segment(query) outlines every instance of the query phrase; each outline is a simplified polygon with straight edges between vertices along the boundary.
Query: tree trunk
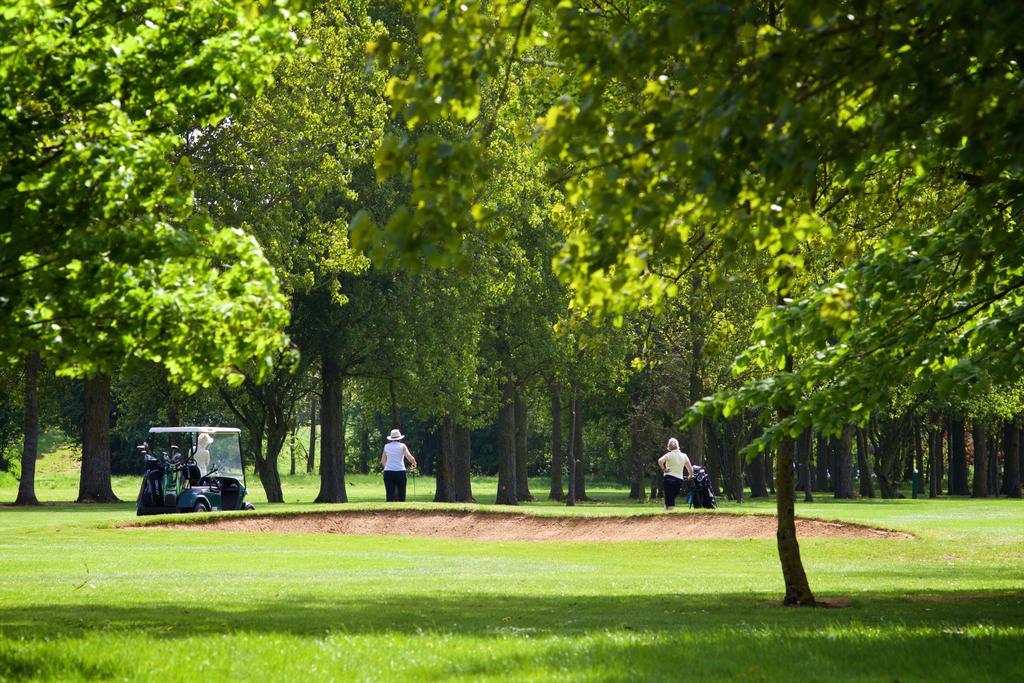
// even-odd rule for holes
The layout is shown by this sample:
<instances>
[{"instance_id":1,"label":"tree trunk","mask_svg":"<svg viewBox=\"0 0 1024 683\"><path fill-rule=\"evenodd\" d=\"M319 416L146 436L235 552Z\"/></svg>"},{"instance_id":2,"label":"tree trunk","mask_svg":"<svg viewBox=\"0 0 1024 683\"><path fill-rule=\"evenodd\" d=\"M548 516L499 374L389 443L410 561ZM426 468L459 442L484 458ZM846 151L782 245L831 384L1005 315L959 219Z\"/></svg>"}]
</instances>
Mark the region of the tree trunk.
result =
<instances>
[{"instance_id":1,"label":"tree trunk","mask_svg":"<svg viewBox=\"0 0 1024 683\"><path fill-rule=\"evenodd\" d=\"M801 471L803 475L804 487L804 502L814 502L812 481L813 477L812 473L811 462L813 446L813 432L811 428L807 428L802 433L799 439L798 446L802 454L801 463Z\"/></svg>"},{"instance_id":2,"label":"tree trunk","mask_svg":"<svg viewBox=\"0 0 1024 683\"><path fill-rule=\"evenodd\" d=\"M744 469L745 459L739 449L737 432L740 427L735 421L726 424L726 430L729 453L729 459L732 464L731 469L731 484L733 499L738 503L742 503L744 499Z\"/></svg>"},{"instance_id":3,"label":"tree trunk","mask_svg":"<svg viewBox=\"0 0 1024 683\"><path fill-rule=\"evenodd\" d=\"M950 425L951 442L950 465L950 495L969 495L968 482L968 466L966 454L965 431L965 423L961 420L951 420Z\"/></svg>"},{"instance_id":4,"label":"tree trunk","mask_svg":"<svg viewBox=\"0 0 1024 683\"><path fill-rule=\"evenodd\" d=\"M852 427L845 425L837 442L837 468L835 484L835 499L850 499L854 498L852 475Z\"/></svg>"},{"instance_id":5,"label":"tree trunk","mask_svg":"<svg viewBox=\"0 0 1024 683\"><path fill-rule=\"evenodd\" d=\"M21 461L21 473L15 505L39 505L35 490L35 472L38 453L39 420L38 379L41 363L39 352L31 351L25 357L24 402L24 437Z\"/></svg>"},{"instance_id":6,"label":"tree trunk","mask_svg":"<svg viewBox=\"0 0 1024 683\"><path fill-rule=\"evenodd\" d=\"M360 441L359 446L360 450L359 457L360 474L369 474L370 468L370 450L369 435L370 431L367 422L366 414L364 411L361 416L359 437Z\"/></svg>"},{"instance_id":7,"label":"tree trunk","mask_svg":"<svg viewBox=\"0 0 1024 683\"><path fill-rule=\"evenodd\" d=\"M504 385L501 405L498 418L499 463L497 496L495 503L506 505L517 505L516 459L515 418L515 392L511 380Z\"/></svg>"},{"instance_id":8,"label":"tree trunk","mask_svg":"<svg viewBox=\"0 0 1024 683\"><path fill-rule=\"evenodd\" d=\"M471 473L471 433L469 429L456 423L455 428L455 453L453 490L454 488L454 500L458 502L475 502L472 492Z\"/></svg>"},{"instance_id":9,"label":"tree trunk","mask_svg":"<svg viewBox=\"0 0 1024 683\"><path fill-rule=\"evenodd\" d=\"M861 496L867 498L874 498L876 494L869 461L868 440L862 428L857 428L857 455L859 475L860 479L859 486L859 491Z\"/></svg>"},{"instance_id":10,"label":"tree trunk","mask_svg":"<svg viewBox=\"0 0 1024 683\"><path fill-rule=\"evenodd\" d=\"M753 459L749 461L750 480L751 498L760 498L768 496L767 485L765 477L766 469L764 461L766 456L766 452L760 452Z\"/></svg>"},{"instance_id":11,"label":"tree trunk","mask_svg":"<svg viewBox=\"0 0 1024 683\"><path fill-rule=\"evenodd\" d=\"M290 464L289 475L293 477L296 473L296 460L295 447L296 435L292 434L289 438L289 444Z\"/></svg>"},{"instance_id":12,"label":"tree trunk","mask_svg":"<svg viewBox=\"0 0 1024 683\"><path fill-rule=\"evenodd\" d=\"M316 418L317 408L315 395L310 395L310 430L309 445L306 463L306 472L311 473L314 471L316 447Z\"/></svg>"},{"instance_id":13,"label":"tree trunk","mask_svg":"<svg viewBox=\"0 0 1024 683\"><path fill-rule=\"evenodd\" d=\"M989 464L988 469L988 488L989 496L999 497L999 461L1000 443L996 437L995 430L989 432L988 441Z\"/></svg>"},{"instance_id":14,"label":"tree trunk","mask_svg":"<svg viewBox=\"0 0 1024 683\"><path fill-rule=\"evenodd\" d=\"M287 422L277 419L281 417L268 412L265 419L268 424L265 433L252 434L254 449L255 468L266 495L268 503L284 503L283 492L278 466L278 459L287 436ZM266 449L264 453L264 436L266 440Z\"/></svg>"},{"instance_id":15,"label":"tree trunk","mask_svg":"<svg viewBox=\"0 0 1024 683\"><path fill-rule=\"evenodd\" d=\"M78 503L99 503L118 502L111 485L110 422L111 408L110 380L107 375L100 373L85 381L85 406L83 440L83 448Z\"/></svg>"},{"instance_id":16,"label":"tree trunk","mask_svg":"<svg viewBox=\"0 0 1024 683\"><path fill-rule=\"evenodd\" d=\"M982 421L975 419L972 432L974 443L974 472L972 498L983 498L988 496L988 474L989 460L987 436L987 430Z\"/></svg>"},{"instance_id":17,"label":"tree trunk","mask_svg":"<svg viewBox=\"0 0 1024 683\"><path fill-rule=\"evenodd\" d=\"M1020 452L1019 431L1014 421L1007 421L1004 426L1003 432L1004 474L1002 490L1003 494L1013 498L1021 498L1021 478L1019 452Z\"/></svg>"},{"instance_id":18,"label":"tree trunk","mask_svg":"<svg viewBox=\"0 0 1024 683\"><path fill-rule=\"evenodd\" d=\"M691 277L691 299L689 309L689 319L691 335L691 355L689 373L689 400L691 405L703 398L704 390L701 372L703 365L703 355L705 344L705 330L704 321L698 309L698 304L701 299L701 294L704 290L702 274L699 269L695 269ZM694 465L705 465L705 443L704 424L703 418L689 429L689 458Z\"/></svg>"},{"instance_id":19,"label":"tree trunk","mask_svg":"<svg viewBox=\"0 0 1024 683\"><path fill-rule=\"evenodd\" d=\"M525 502L535 500L529 488L528 473L528 410L526 402L521 390L517 386L513 403L515 418L515 448L517 500Z\"/></svg>"},{"instance_id":20,"label":"tree trunk","mask_svg":"<svg viewBox=\"0 0 1024 683\"><path fill-rule=\"evenodd\" d=\"M924 462L923 449L921 445L921 437L920 420L915 420L912 436L914 440L914 454L915 464L914 468L917 473L918 487L918 496L923 492Z\"/></svg>"},{"instance_id":21,"label":"tree trunk","mask_svg":"<svg viewBox=\"0 0 1024 683\"><path fill-rule=\"evenodd\" d=\"M585 444L583 438L583 409L581 403L578 399L574 399L574 433L573 437L575 465L574 470L575 481L574 494L574 501L589 501L585 487L585 476L586 472L585 461Z\"/></svg>"},{"instance_id":22,"label":"tree trunk","mask_svg":"<svg viewBox=\"0 0 1024 683\"><path fill-rule=\"evenodd\" d=\"M550 406L552 427L551 432L551 482L549 494L549 500L564 501L563 476L564 461L562 449L562 410L560 388L557 383L552 383L550 390Z\"/></svg>"},{"instance_id":23,"label":"tree trunk","mask_svg":"<svg viewBox=\"0 0 1024 683\"><path fill-rule=\"evenodd\" d=\"M576 468L577 464L576 447L576 440L578 416L578 403L575 389L570 404L570 417L569 444L567 453L568 471L568 492L566 498L566 506L574 506L576 498Z\"/></svg>"},{"instance_id":24,"label":"tree trunk","mask_svg":"<svg viewBox=\"0 0 1024 683\"><path fill-rule=\"evenodd\" d=\"M439 455L435 468L435 493L434 502L455 502L454 485L454 469L456 444L454 420L451 415L446 415L442 420L438 430L440 444Z\"/></svg>"},{"instance_id":25,"label":"tree trunk","mask_svg":"<svg viewBox=\"0 0 1024 683\"><path fill-rule=\"evenodd\" d=\"M342 403L343 379L338 361L328 353L324 353L322 360L321 376L322 388L320 413L321 435L321 463L320 472L321 484L319 493L314 502L321 503L348 503L345 481L344 434L342 427Z\"/></svg>"},{"instance_id":26,"label":"tree trunk","mask_svg":"<svg viewBox=\"0 0 1024 683\"><path fill-rule=\"evenodd\" d=\"M816 462L816 481L815 490L822 492L829 490L829 482L828 469L829 457L828 438L820 433L816 441L816 450L815 454Z\"/></svg>"},{"instance_id":27,"label":"tree trunk","mask_svg":"<svg viewBox=\"0 0 1024 683\"><path fill-rule=\"evenodd\" d=\"M631 423L629 429L629 454L631 487L630 498L642 503L646 501L646 487L647 481L645 464L640 443L640 436L635 424Z\"/></svg>"},{"instance_id":28,"label":"tree trunk","mask_svg":"<svg viewBox=\"0 0 1024 683\"><path fill-rule=\"evenodd\" d=\"M777 450L777 461L775 470L776 482L777 520L777 546L785 584L784 605L815 606L815 601L801 559L795 525L795 494L793 476L794 440L786 435L779 443ZM780 421L792 416L792 408L779 408L778 415ZM785 372L792 372L793 364L792 354L786 354Z\"/></svg>"},{"instance_id":29,"label":"tree trunk","mask_svg":"<svg viewBox=\"0 0 1024 683\"><path fill-rule=\"evenodd\" d=\"M941 488L942 484L941 477L942 441L942 428L932 427L929 433L929 451L928 455L929 467L929 498L937 498L941 493Z\"/></svg>"},{"instance_id":30,"label":"tree trunk","mask_svg":"<svg viewBox=\"0 0 1024 683\"><path fill-rule=\"evenodd\" d=\"M277 458L264 457L263 440L262 435L253 435L254 464L257 475L265 492L268 503L284 503L280 477L277 466ZM267 453L269 457L269 446Z\"/></svg>"},{"instance_id":31,"label":"tree trunk","mask_svg":"<svg viewBox=\"0 0 1024 683\"><path fill-rule=\"evenodd\" d=\"M721 450L714 445L714 431L711 424L706 424L704 430L704 436L706 447L704 458L705 464L709 479L709 484L713 493L717 496L720 492L720 485L723 467L722 466Z\"/></svg>"},{"instance_id":32,"label":"tree trunk","mask_svg":"<svg viewBox=\"0 0 1024 683\"><path fill-rule=\"evenodd\" d=\"M806 428L796 440L795 452L796 468L796 482L795 486L797 491L805 491L807 487L805 460L808 459L808 455L805 451L804 446L804 436L810 431Z\"/></svg>"}]
</instances>

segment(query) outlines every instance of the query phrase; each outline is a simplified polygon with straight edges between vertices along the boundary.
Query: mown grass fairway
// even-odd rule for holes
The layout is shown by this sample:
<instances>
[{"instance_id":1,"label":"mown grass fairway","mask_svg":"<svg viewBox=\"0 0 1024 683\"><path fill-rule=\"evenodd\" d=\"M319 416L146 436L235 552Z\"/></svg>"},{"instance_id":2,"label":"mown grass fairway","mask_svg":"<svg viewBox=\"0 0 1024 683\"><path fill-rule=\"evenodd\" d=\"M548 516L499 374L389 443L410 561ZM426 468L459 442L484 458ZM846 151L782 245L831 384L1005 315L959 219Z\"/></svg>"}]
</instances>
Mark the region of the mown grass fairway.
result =
<instances>
[{"instance_id":1,"label":"mown grass fairway","mask_svg":"<svg viewBox=\"0 0 1024 683\"><path fill-rule=\"evenodd\" d=\"M804 539L801 548L817 596L844 605L833 609L787 609L776 606L783 590L773 540L573 543L503 543L411 538L229 532L114 528L135 518L133 505L0 508L0 680L580 680L589 681L676 680L702 676L709 680L941 679L1012 680L1021 678L1024 639L1024 508L1019 501L915 500L836 503L829 501L797 507L800 515L846 520L913 531L916 540ZM548 505L523 506L540 514L659 514L657 506L629 504L620 489L594 488L612 502L567 509ZM356 478L350 488L355 508L376 507L383 490L376 478ZM769 501L723 506L730 512L770 512ZM272 507L276 511L339 509L302 503ZM127 499L134 495L135 481L123 479L116 491ZM481 501L492 498L493 481L478 481ZM418 498L425 499L433 488L424 480L417 485ZM296 482L285 490L294 500L306 490ZM13 498L9 479L4 481L0 496Z\"/></svg>"}]
</instances>

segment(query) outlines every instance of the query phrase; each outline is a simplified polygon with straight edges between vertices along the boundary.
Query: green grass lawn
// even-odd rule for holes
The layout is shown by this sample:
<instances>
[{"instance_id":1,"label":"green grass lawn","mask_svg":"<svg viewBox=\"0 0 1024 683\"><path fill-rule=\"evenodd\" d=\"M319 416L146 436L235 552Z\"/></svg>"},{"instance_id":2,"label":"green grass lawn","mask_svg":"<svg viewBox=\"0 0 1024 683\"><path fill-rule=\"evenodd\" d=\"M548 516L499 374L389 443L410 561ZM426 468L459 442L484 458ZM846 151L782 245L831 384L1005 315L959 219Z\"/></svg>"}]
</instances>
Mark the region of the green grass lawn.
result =
<instances>
[{"instance_id":1,"label":"green grass lawn","mask_svg":"<svg viewBox=\"0 0 1024 683\"><path fill-rule=\"evenodd\" d=\"M816 595L846 605L831 609L781 609L782 584L773 540L586 543L508 543L393 537L356 537L118 528L114 524L135 519L133 504L0 509L0 680L565 680L598 681L683 680L703 675L707 680L955 680L1021 680L1024 667L1024 502L962 499L836 502L822 496L819 503L798 505L799 515L846 520L912 531L915 540L804 539L800 546ZM609 485L591 491L606 502L576 506L570 514L659 514L657 505L630 503L623 490ZM260 488L254 481L254 501L262 512L315 510L316 477L299 476L285 480L286 505L260 505ZM41 473L40 495L47 500L73 500L77 483L72 473L54 467ZM382 507L383 488L377 476L350 478L351 508ZM723 506L723 512L771 512L770 501ZM135 498L136 478L117 479L115 489L126 501ZM479 480L474 489L482 502L493 501L494 480ZM565 507L540 502L525 508L538 514L563 514ZM0 500L13 500L17 482L0 478ZM425 502L432 496L432 482L419 481L416 499ZM666 524L685 522L677 512ZM547 490L538 479L535 494Z\"/></svg>"}]
</instances>

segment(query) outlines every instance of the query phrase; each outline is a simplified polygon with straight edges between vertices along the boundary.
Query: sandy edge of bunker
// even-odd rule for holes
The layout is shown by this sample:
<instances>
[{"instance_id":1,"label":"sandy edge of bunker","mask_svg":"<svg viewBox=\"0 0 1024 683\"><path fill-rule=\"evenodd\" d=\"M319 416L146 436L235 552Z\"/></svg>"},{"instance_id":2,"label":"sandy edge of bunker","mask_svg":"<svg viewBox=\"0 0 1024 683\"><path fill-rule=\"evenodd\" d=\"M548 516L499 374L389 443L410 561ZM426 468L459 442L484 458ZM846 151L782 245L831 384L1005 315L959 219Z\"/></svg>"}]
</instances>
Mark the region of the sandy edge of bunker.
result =
<instances>
[{"instance_id":1,"label":"sandy edge of bunker","mask_svg":"<svg viewBox=\"0 0 1024 683\"><path fill-rule=\"evenodd\" d=\"M220 531L356 535L389 535L484 541L654 541L708 539L759 539L776 538L776 519L775 515L742 515L719 513L584 517L557 517L512 513L404 510L380 510L264 515L219 516L202 519L190 518L189 523L145 524L143 528L199 529ZM797 534L803 538L914 539L912 534L846 522L806 518L797 518Z\"/></svg>"}]
</instances>

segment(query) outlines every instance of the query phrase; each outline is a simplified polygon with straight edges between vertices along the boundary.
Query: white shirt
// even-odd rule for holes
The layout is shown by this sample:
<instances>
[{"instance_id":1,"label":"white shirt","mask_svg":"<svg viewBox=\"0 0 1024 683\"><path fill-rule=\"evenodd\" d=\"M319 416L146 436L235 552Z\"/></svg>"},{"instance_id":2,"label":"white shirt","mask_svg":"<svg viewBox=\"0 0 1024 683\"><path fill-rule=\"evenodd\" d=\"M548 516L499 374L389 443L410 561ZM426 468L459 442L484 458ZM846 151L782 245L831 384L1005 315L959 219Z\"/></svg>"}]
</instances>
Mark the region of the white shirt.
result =
<instances>
[{"instance_id":1,"label":"white shirt","mask_svg":"<svg viewBox=\"0 0 1024 683\"><path fill-rule=\"evenodd\" d=\"M677 449L666 453L658 461L665 463L665 474L673 476L680 479L684 479L687 470L690 463L688 456Z\"/></svg>"},{"instance_id":2,"label":"white shirt","mask_svg":"<svg viewBox=\"0 0 1024 683\"><path fill-rule=\"evenodd\" d=\"M388 443L384 447L384 451L386 458L386 463L383 471L406 471L404 455L406 446L398 441L393 441Z\"/></svg>"}]
</instances>

